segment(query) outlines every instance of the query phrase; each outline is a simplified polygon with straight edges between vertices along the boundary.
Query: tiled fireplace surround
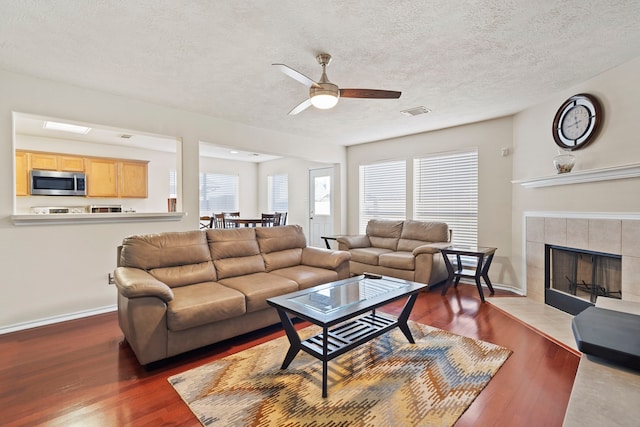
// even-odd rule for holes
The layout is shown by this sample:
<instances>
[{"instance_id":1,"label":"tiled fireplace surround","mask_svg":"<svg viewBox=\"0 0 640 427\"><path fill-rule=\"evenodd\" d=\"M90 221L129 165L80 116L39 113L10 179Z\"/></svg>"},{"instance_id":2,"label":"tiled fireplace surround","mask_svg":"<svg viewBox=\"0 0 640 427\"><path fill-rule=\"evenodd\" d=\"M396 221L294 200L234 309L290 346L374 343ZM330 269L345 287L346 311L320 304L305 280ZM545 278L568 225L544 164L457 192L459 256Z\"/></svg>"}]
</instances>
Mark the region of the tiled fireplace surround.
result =
<instances>
[{"instance_id":1,"label":"tiled fireplace surround","mask_svg":"<svg viewBox=\"0 0 640 427\"><path fill-rule=\"evenodd\" d=\"M527 296L539 302L544 302L545 279L545 244L550 244L579 249L622 255L622 300L640 302L640 218L630 218L626 216L605 215L583 216L579 214L554 214L537 213L525 216L525 256L526 264Z\"/></svg>"}]
</instances>

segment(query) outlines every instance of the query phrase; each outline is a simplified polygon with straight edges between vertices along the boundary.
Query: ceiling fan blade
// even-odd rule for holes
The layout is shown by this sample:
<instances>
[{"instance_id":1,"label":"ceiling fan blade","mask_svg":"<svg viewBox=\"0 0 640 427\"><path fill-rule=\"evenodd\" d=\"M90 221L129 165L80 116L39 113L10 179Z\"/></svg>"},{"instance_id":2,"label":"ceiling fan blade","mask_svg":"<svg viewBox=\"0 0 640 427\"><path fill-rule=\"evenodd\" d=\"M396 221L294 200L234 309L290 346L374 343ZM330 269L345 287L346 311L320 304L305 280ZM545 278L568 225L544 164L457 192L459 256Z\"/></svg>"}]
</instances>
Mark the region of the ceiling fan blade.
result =
<instances>
[{"instance_id":1,"label":"ceiling fan blade","mask_svg":"<svg viewBox=\"0 0 640 427\"><path fill-rule=\"evenodd\" d=\"M288 114L291 115L295 115L303 111L312 105L311 103L311 99L310 98L305 100L292 109Z\"/></svg>"},{"instance_id":2,"label":"ceiling fan blade","mask_svg":"<svg viewBox=\"0 0 640 427\"><path fill-rule=\"evenodd\" d=\"M349 98L366 98L389 99L395 99L400 98L402 92L394 91L383 90L365 89L340 89L340 97Z\"/></svg>"},{"instance_id":3,"label":"ceiling fan blade","mask_svg":"<svg viewBox=\"0 0 640 427\"><path fill-rule=\"evenodd\" d=\"M320 87L315 81L309 78L303 74L291 68L284 64L271 64L277 67L285 74L303 84L308 87Z\"/></svg>"}]
</instances>

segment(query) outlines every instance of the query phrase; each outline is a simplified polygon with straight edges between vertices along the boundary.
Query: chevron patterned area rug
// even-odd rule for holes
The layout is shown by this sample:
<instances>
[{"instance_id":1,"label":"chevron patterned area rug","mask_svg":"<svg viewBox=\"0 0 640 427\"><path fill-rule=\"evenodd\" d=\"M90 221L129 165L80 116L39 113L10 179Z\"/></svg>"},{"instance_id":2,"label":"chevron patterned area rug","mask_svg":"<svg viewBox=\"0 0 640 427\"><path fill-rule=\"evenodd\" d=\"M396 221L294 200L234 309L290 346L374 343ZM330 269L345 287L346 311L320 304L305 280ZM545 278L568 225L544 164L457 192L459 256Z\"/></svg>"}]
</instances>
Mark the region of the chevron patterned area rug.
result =
<instances>
[{"instance_id":1,"label":"chevron patterned area rug","mask_svg":"<svg viewBox=\"0 0 640 427\"><path fill-rule=\"evenodd\" d=\"M169 378L168 381L204 426L451 426L456 422L511 354L509 349L485 342L457 335L419 323L409 322L416 344L410 344L399 330L395 329L329 362L328 398L322 399L322 362L303 352L299 352L287 370L279 369L289 345L285 336ZM302 339L320 332L319 327L311 326L298 331Z\"/></svg>"}]
</instances>

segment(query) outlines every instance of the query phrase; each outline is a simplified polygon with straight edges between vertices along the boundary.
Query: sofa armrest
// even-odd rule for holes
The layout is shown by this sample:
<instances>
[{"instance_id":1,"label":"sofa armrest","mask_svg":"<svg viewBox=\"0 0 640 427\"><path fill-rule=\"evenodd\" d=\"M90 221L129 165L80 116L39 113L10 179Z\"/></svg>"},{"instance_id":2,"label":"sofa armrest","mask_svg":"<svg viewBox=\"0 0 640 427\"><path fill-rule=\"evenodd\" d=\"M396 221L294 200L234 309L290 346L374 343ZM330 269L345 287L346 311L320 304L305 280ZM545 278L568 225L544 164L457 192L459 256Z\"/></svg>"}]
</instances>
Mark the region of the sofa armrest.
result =
<instances>
[{"instance_id":1,"label":"sofa armrest","mask_svg":"<svg viewBox=\"0 0 640 427\"><path fill-rule=\"evenodd\" d=\"M170 287L155 278L147 272L141 269L129 267L117 267L114 274L116 286L121 295L127 298L152 297L156 297L161 299L165 302L169 302L173 299L174 295Z\"/></svg>"},{"instance_id":2,"label":"sofa armrest","mask_svg":"<svg viewBox=\"0 0 640 427\"><path fill-rule=\"evenodd\" d=\"M451 242L439 242L437 243L431 243L423 245L416 247L413 251L413 255L416 256L423 253L432 254L439 253L441 249L451 246Z\"/></svg>"},{"instance_id":3,"label":"sofa armrest","mask_svg":"<svg viewBox=\"0 0 640 427\"><path fill-rule=\"evenodd\" d=\"M351 254L345 251L324 249L313 247L305 247L302 251L301 263L305 265L333 270L337 270L343 263L348 262L351 258Z\"/></svg>"},{"instance_id":4,"label":"sofa armrest","mask_svg":"<svg viewBox=\"0 0 640 427\"><path fill-rule=\"evenodd\" d=\"M358 235L356 236L338 236L336 239L339 244L339 248L343 251L343 248L347 250L349 249L369 247L371 246L370 238L366 235Z\"/></svg>"}]
</instances>

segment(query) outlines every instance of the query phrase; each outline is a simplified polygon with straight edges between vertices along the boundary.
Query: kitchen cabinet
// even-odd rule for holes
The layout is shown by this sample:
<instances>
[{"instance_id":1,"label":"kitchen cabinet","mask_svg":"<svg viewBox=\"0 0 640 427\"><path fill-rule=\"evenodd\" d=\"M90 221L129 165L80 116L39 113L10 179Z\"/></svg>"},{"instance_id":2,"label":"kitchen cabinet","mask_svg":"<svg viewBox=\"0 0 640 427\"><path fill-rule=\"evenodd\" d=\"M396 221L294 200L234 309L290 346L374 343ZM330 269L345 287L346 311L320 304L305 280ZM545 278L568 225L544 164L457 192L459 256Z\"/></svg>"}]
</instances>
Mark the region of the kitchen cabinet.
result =
<instances>
[{"instance_id":1,"label":"kitchen cabinet","mask_svg":"<svg viewBox=\"0 0 640 427\"><path fill-rule=\"evenodd\" d=\"M57 170L57 157L55 154L41 153L30 153L31 161L31 169L48 170Z\"/></svg>"},{"instance_id":2,"label":"kitchen cabinet","mask_svg":"<svg viewBox=\"0 0 640 427\"><path fill-rule=\"evenodd\" d=\"M62 171L77 172L85 172L84 157L69 156L57 156L58 170Z\"/></svg>"},{"instance_id":3,"label":"kitchen cabinet","mask_svg":"<svg viewBox=\"0 0 640 427\"><path fill-rule=\"evenodd\" d=\"M83 157L56 154L52 153L30 153L30 162L31 169L62 171L77 172L83 172L85 169Z\"/></svg>"},{"instance_id":4,"label":"kitchen cabinet","mask_svg":"<svg viewBox=\"0 0 640 427\"><path fill-rule=\"evenodd\" d=\"M85 172L87 182L87 197L122 198L148 198L148 161L93 157L83 157L60 153L35 152L16 150L16 196L29 196L29 171L33 169L75 172Z\"/></svg>"},{"instance_id":5,"label":"kitchen cabinet","mask_svg":"<svg viewBox=\"0 0 640 427\"><path fill-rule=\"evenodd\" d=\"M24 152L16 151L15 167L16 179L16 196L25 196L29 195L29 186L28 163L28 153Z\"/></svg>"},{"instance_id":6,"label":"kitchen cabinet","mask_svg":"<svg viewBox=\"0 0 640 427\"><path fill-rule=\"evenodd\" d=\"M124 198L147 198L147 176L148 162L142 161L123 161L118 161L118 182L119 186L118 191L118 196Z\"/></svg>"},{"instance_id":7,"label":"kitchen cabinet","mask_svg":"<svg viewBox=\"0 0 640 427\"><path fill-rule=\"evenodd\" d=\"M113 159L90 158L86 158L86 163L87 197L118 197L117 172L117 161Z\"/></svg>"}]
</instances>

